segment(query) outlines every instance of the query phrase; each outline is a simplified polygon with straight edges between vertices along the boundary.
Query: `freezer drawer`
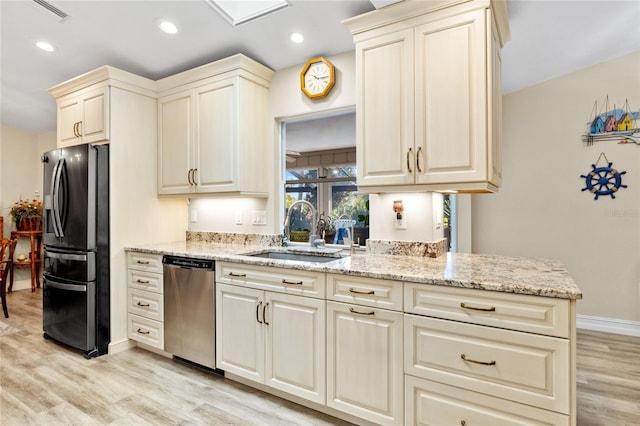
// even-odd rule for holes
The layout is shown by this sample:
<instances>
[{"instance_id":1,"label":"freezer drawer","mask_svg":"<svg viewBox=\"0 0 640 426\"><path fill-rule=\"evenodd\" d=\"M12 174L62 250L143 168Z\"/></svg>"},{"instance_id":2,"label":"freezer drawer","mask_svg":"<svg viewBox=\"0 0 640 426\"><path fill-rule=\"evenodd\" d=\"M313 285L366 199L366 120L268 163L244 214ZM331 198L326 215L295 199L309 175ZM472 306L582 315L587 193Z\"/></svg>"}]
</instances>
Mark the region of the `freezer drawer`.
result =
<instances>
[{"instance_id":1,"label":"freezer drawer","mask_svg":"<svg viewBox=\"0 0 640 426\"><path fill-rule=\"evenodd\" d=\"M43 278L43 329L45 336L78 349L85 351L85 356L94 356L90 353L96 349L96 298L95 294L96 288L95 282L77 283L71 283L60 281L46 275Z\"/></svg>"},{"instance_id":2,"label":"freezer drawer","mask_svg":"<svg viewBox=\"0 0 640 426\"><path fill-rule=\"evenodd\" d=\"M89 282L96 280L96 252L86 252L58 251L45 247L44 254L44 274L54 277L64 277L65 281Z\"/></svg>"}]
</instances>

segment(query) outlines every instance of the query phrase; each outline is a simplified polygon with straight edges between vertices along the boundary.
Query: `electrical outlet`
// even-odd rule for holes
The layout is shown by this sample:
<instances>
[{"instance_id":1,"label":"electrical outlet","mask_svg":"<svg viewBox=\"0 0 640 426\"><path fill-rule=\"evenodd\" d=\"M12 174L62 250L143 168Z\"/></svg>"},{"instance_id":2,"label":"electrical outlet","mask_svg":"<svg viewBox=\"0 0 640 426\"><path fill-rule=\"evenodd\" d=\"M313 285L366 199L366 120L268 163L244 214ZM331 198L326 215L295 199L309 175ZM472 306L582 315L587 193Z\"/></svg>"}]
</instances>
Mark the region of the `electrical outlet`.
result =
<instances>
[{"instance_id":1,"label":"electrical outlet","mask_svg":"<svg viewBox=\"0 0 640 426\"><path fill-rule=\"evenodd\" d=\"M395 227L396 230L406 230L407 228L406 221L406 217L403 215L401 219L396 218Z\"/></svg>"},{"instance_id":2,"label":"electrical outlet","mask_svg":"<svg viewBox=\"0 0 640 426\"><path fill-rule=\"evenodd\" d=\"M242 211L240 210L236 210L235 215L235 224L237 225L241 225L242 223Z\"/></svg>"},{"instance_id":3,"label":"electrical outlet","mask_svg":"<svg viewBox=\"0 0 640 426\"><path fill-rule=\"evenodd\" d=\"M192 208L190 212L190 222L192 223L196 223L197 221L197 210L194 208Z\"/></svg>"}]
</instances>

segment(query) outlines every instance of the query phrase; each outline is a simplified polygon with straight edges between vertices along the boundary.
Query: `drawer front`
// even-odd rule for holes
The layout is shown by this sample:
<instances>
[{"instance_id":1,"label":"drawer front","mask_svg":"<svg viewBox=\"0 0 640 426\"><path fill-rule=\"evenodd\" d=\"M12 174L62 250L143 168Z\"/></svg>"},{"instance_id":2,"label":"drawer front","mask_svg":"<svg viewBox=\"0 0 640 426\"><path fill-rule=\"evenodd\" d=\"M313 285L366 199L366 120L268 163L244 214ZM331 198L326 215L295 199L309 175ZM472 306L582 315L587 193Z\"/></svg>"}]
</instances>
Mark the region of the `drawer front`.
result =
<instances>
[{"instance_id":1,"label":"drawer front","mask_svg":"<svg viewBox=\"0 0 640 426\"><path fill-rule=\"evenodd\" d=\"M132 314L128 314L128 337L133 340L140 342L159 349L164 350L164 336L163 323L161 322L149 319Z\"/></svg>"},{"instance_id":2,"label":"drawer front","mask_svg":"<svg viewBox=\"0 0 640 426\"><path fill-rule=\"evenodd\" d=\"M128 271L128 287L146 291L149 291L162 294L163 292L163 275L161 274L136 270L130 268Z\"/></svg>"},{"instance_id":3,"label":"drawer front","mask_svg":"<svg viewBox=\"0 0 640 426\"><path fill-rule=\"evenodd\" d=\"M153 254L134 252L127 252L127 264L129 269L133 269L143 271L151 272L162 273L162 256Z\"/></svg>"},{"instance_id":4,"label":"drawer front","mask_svg":"<svg viewBox=\"0 0 640 426\"><path fill-rule=\"evenodd\" d=\"M486 291L482 290L466 289L411 283L405 283L404 289L405 301L404 299L405 312L478 324L567 338L569 337L570 311L570 300Z\"/></svg>"},{"instance_id":5,"label":"drawer front","mask_svg":"<svg viewBox=\"0 0 640 426\"><path fill-rule=\"evenodd\" d=\"M237 263L219 262L216 265L216 282L249 287L258 289L325 299L325 274L321 272L316 272L282 268L267 267Z\"/></svg>"},{"instance_id":6,"label":"drawer front","mask_svg":"<svg viewBox=\"0 0 640 426\"><path fill-rule=\"evenodd\" d=\"M335 274L327 274L327 299L342 302L387 309L391 310L402 311L403 295L403 283L395 281Z\"/></svg>"},{"instance_id":7,"label":"drawer front","mask_svg":"<svg viewBox=\"0 0 640 426\"><path fill-rule=\"evenodd\" d=\"M529 406L434 382L407 375L405 379L406 412L405 414L406 424L415 425L519 425L570 425L570 420L569 416Z\"/></svg>"},{"instance_id":8,"label":"drawer front","mask_svg":"<svg viewBox=\"0 0 640 426\"><path fill-rule=\"evenodd\" d=\"M570 401L570 346L568 340L493 328L405 314L404 321L404 336L407 347L405 354L405 373L419 377L559 412L569 415Z\"/></svg>"},{"instance_id":9,"label":"drawer front","mask_svg":"<svg viewBox=\"0 0 640 426\"><path fill-rule=\"evenodd\" d=\"M134 289L128 289L128 312L150 319L158 321L163 321L164 317L164 312L163 295L156 293Z\"/></svg>"}]
</instances>

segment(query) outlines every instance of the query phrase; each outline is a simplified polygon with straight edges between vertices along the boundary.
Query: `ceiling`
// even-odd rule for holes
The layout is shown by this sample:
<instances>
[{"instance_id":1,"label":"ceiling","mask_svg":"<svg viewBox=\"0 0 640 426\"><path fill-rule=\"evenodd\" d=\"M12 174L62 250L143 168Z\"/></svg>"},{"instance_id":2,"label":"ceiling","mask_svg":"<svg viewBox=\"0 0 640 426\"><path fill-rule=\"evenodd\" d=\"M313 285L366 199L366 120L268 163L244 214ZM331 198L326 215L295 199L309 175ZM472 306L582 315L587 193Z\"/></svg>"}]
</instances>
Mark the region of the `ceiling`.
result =
<instances>
[{"instance_id":1,"label":"ceiling","mask_svg":"<svg viewBox=\"0 0 640 426\"><path fill-rule=\"evenodd\" d=\"M153 79L157 79L237 53L243 53L276 70L304 63L308 58L319 55L328 56L353 50L352 36L340 21L375 9L372 2L380 6L385 3L374 0L288 0L291 6L234 28L203 0L148 0L144 1L50 0L52 4L71 16L62 22L54 15L31 0L0 0L0 120L3 124L35 133L55 130L55 102L46 89L97 67L107 64ZM640 49L640 1L576 1L508 0L512 40L503 49L503 91L507 93ZM168 18L176 23L180 31L174 37L160 32L156 26L158 18ZM33 44L45 38L58 48L53 54L40 51ZM305 43L293 45L287 37L293 30L305 34Z\"/></svg>"}]
</instances>

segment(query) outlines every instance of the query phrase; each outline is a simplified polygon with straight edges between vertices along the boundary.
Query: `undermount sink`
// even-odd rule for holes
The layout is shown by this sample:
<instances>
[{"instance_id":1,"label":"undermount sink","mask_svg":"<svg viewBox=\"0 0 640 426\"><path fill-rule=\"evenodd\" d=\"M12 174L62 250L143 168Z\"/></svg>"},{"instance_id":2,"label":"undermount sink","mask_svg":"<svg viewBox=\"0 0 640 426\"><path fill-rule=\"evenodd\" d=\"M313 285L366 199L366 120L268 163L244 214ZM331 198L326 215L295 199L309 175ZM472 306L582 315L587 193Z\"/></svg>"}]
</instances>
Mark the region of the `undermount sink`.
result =
<instances>
[{"instance_id":1,"label":"undermount sink","mask_svg":"<svg viewBox=\"0 0 640 426\"><path fill-rule=\"evenodd\" d=\"M307 262L321 262L321 263L334 261L343 257L332 253L310 252L302 253L278 251L267 251L253 254L246 254L247 256L283 260L287 260Z\"/></svg>"}]
</instances>

